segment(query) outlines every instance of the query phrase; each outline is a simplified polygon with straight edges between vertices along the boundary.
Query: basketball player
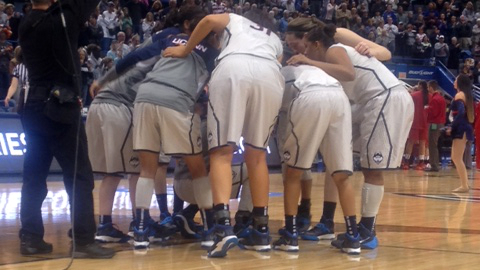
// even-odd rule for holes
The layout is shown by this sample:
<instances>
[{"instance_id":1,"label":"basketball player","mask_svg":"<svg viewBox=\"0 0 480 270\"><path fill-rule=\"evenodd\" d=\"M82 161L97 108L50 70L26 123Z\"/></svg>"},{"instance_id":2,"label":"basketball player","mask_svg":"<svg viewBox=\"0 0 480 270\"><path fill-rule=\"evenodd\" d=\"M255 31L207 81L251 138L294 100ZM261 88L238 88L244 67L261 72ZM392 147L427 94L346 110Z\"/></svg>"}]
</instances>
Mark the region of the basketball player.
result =
<instances>
[{"instance_id":1,"label":"basketball player","mask_svg":"<svg viewBox=\"0 0 480 270\"><path fill-rule=\"evenodd\" d=\"M183 200L191 204L178 214L173 217L177 224L182 218L181 223L186 224L188 219L192 220L196 213L196 211L189 210L188 208L197 204L195 197L195 185L193 184L192 177L185 163L183 160L179 160L174 172L174 185L175 193ZM246 213L250 213L253 207L251 198L247 171L244 163L232 164L232 189L230 199L236 199L241 196L238 207L238 211ZM213 245L214 228L213 225L213 215L203 209L200 210L202 216L203 224L203 232L202 236L201 247L208 249ZM206 119L203 119L201 125L203 155L208 168L209 161L208 154L207 126ZM201 105L196 107L206 113L206 106ZM203 116L203 112L198 113Z\"/></svg>"},{"instance_id":2,"label":"basketball player","mask_svg":"<svg viewBox=\"0 0 480 270\"><path fill-rule=\"evenodd\" d=\"M250 235L240 244L245 248L260 251L267 251L271 249L268 225L268 202L269 178L265 150L281 104L284 82L279 63L283 52L281 41L270 28L265 27L270 21L259 12L249 12L250 19L234 14L207 15L199 24L186 45L169 48L164 52L164 56L186 57L195 47L202 40L212 31L223 38L222 50L218 58L218 64L213 73L209 85L210 95L208 117L208 136L210 152L210 176L214 201L216 240L208 255L212 257L224 257L229 249L239 243L230 222L229 202L232 185L231 164L234 150L238 145L242 134L246 144L244 156L251 184L253 204L253 228Z\"/></svg>"},{"instance_id":3,"label":"basketball player","mask_svg":"<svg viewBox=\"0 0 480 270\"><path fill-rule=\"evenodd\" d=\"M356 228L355 199L353 188L347 177L352 174L353 166L351 143L351 113L348 99L338 81L321 70L312 66L303 65L296 67L289 66L281 69L286 81L286 91L298 93L290 104L288 112L288 124L284 149L284 161L287 165L284 184L285 222L285 229L280 232L281 238L274 243L274 248L287 251L298 251L298 232L296 226L297 204L301 190L301 177L305 170L310 170L313 161L319 150L323 153L325 164L332 172L332 176L338 189L347 227L346 241L343 243L342 250L349 254L360 254L359 236ZM317 43L307 42L306 54L313 59L318 59L320 50ZM330 35L327 42L334 43L333 35Z\"/></svg>"},{"instance_id":4,"label":"basketball player","mask_svg":"<svg viewBox=\"0 0 480 270\"><path fill-rule=\"evenodd\" d=\"M362 56L353 48L340 43L332 45L326 43L323 33L329 33L333 35L336 31L335 26L321 24L309 33L306 38L309 42L318 43L322 52L321 61L316 61L301 55L294 56L286 62L293 65L302 63L317 66L340 81L347 95L352 103L352 114L354 150L360 153L362 170L365 180L362 192L362 217L358 226L361 238L360 242L362 248L373 249L378 246L378 241L375 235L375 220L383 197L384 187L383 170L396 168L400 165L405 144L413 118L413 102L408 92L400 82L383 64L373 57ZM341 247L345 239L344 235L340 235L331 245ZM350 72L354 68L354 77Z\"/></svg>"},{"instance_id":5,"label":"basketball player","mask_svg":"<svg viewBox=\"0 0 480 270\"><path fill-rule=\"evenodd\" d=\"M297 217L299 234L303 240L331 240L335 238L333 220L339 193L334 192L335 188L334 182L331 178L331 172L326 173L325 177L329 179L325 181L323 211L320 222L307 232L303 231L309 227L311 215L310 211L311 175L310 171L306 171L302 178L302 197L301 202L298 208L298 215ZM338 42L354 47L360 54L365 55L386 61L390 59L391 55L388 49L365 39L345 28L337 28L334 38ZM286 33L286 42L294 54L304 54L305 48L303 38L308 32L318 26L320 20L309 18L297 18L289 22ZM288 91L286 91L283 98L282 107L279 114L279 123L277 131L278 138L280 138L279 142L282 142L281 138L282 134L286 129L286 114L289 104L293 97L288 97ZM281 143L278 148L281 149ZM280 156L283 157L283 151Z\"/></svg>"},{"instance_id":6,"label":"basketball player","mask_svg":"<svg viewBox=\"0 0 480 270\"><path fill-rule=\"evenodd\" d=\"M132 205L135 205L135 190L139 173L138 156L133 151L132 132L132 117L133 105L138 89L138 84L153 67L155 61L148 61L139 64L121 76L116 76L113 69L98 82L94 82L91 88L93 97L96 91L102 87L98 85L106 85L101 90L90 107L86 127L87 135L89 142L89 153L94 172L101 173L105 175L100 188L99 205L100 219L96 237L96 241L107 242L123 242L128 240L128 236L124 234L113 226L111 216L112 209L115 193L122 174L131 174L129 182ZM180 10L176 19L179 26L165 29L157 33L151 38L142 44L141 48L164 39L173 33L189 32L189 24L196 18L205 16L200 8L185 7ZM166 197L166 172L170 158L160 154L158 167L155 179L155 191L161 214L160 219L163 225L171 226L171 220L166 219L169 215Z\"/></svg>"}]
</instances>

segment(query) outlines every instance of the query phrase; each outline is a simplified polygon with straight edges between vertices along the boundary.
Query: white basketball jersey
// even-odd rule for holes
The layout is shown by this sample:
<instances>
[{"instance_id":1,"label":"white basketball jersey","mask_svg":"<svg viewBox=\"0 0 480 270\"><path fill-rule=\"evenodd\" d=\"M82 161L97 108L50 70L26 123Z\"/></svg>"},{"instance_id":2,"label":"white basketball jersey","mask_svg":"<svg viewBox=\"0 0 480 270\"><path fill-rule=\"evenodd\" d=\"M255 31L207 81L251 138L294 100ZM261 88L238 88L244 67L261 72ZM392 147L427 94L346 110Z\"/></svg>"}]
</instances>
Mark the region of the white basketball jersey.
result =
<instances>
[{"instance_id":1,"label":"white basketball jersey","mask_svg":"<svg viewBox=\"0 0 480 270\"><path fill-rule=\"evenodd\" d=\"M221 52L217 59L220 60L229 55L236 54L245 54L276 61L283 53L283 47L281 42L277 35L271 31L241 16L234 14L229 14L230 21L225 29L221 46Z\"/></svg>"},{"instance_id":2,"label":"white basketball jersey","mask_svg":"<svg viewBox=\"0 0 480 270\"><path fill-rule=\"evenodd\" d=\"M281 110L287 111L290 103L301 91L307 91L311 90L316 91L321 91L321 88L326 88L335 87L341 90L341 84L337 80L326 73L321 69L313 66L305 65L301 65L299 66L287 66L282 68L281 72L285 79L285 89L283 98Z\"/></svg>"},{"instance_id":3,"label":"white basketball jersey","mask_svg":"<svg viewBox=\"0 0 480 270\"><path fill-rule=\"evenodd\" d=\"M374 57L369 57L359 54L354 48L339 43L331 46L334 47L341 47L345 49L355 69L356 75L354 81L346 82L341 82L342 85L349 99L355 103L364 104L376 96L387 90L400 84L400 82L392 72L384 65Z\"/></svg>"}]
</instances>

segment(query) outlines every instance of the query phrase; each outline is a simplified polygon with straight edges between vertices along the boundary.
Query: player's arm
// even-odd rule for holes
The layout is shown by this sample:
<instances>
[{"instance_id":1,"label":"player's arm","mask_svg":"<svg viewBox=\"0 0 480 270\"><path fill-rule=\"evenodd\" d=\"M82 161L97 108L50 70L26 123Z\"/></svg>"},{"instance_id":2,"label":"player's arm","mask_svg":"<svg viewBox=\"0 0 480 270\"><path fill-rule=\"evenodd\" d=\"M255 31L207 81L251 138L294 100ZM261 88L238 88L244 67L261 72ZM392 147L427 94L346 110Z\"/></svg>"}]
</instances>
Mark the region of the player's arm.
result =
<instances>
[{"instance_id":1,"label":"player's arm","mask_svg":"<svg viewBox=\"0 0 480 270\"><path fill-rule=\"evenodd\" d=\"M163 54L164 57L172 57L183 58L190 54L193 49L212 31L220 35L227 26L230 21L229 15L227 13L221 14L209 15L203 18L195 28L188 41L186 45L182 46L170 47L165 50Z\"/></svg>"},{"instance_id":2,"label":"player's arm","mask_svg":"<svg viewBox=\"0 0 480 270\"><path fill-rule=\"evenodd\" d=\"M18 83L18 78L14 76L12 78L11 84L8 90L8 92L4 100L5 106L5 107L9 107L9 102L11 98L15 93L17 91Z\"/></svg>"},{"instance_id":3,"label":"player's arm","mask_svg":"<svg viewBox=\"0 0 480 270\"><path fill-rule=\"evenodd\" d=\"M354 81L356 73L353 65L344 48L338 47L332 47L327 50L326 55L325 62L320 61L316 61L309 58L302 54L298 54L291 57L287 62L287 64L292 65L305 64L315 66L325 71L326 73L340 81Z\"/></svg>"},{"instance_id":4,"label":"player's arm","mask_svg":"<svg viewBox=\"0 0 480 270\"><path fill-rule=\"evenodd\" d=\"M369 56L377 58L380 61L387 61L391 59L391 52L386 48L382 46L363 38L355 33L345 28L338 28L334 37L336 42L338 42L355 48L360 54Z\"/></svg>"}]
</instances>

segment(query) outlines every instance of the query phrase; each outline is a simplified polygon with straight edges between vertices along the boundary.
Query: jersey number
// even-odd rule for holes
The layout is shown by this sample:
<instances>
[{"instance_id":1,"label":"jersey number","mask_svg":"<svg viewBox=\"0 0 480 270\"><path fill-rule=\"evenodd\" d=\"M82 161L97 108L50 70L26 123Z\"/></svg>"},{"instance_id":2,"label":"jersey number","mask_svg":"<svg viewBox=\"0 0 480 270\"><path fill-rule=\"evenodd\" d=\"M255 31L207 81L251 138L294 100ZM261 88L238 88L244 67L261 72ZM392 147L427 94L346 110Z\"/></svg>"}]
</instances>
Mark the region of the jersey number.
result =
<instances>
[{"instance_id":1,"label":"jersey number","mask_svg":"<svg viewBox=\"0 0 480 270\"><path fill-rule=\"evenodd\" d=\"M261 26L257 24L258 25L250 25L250 26L252 29L264 32L269 36L270 36L271 32L271 30L263 27L264 26Z\"/></svg>"}]
</instances>

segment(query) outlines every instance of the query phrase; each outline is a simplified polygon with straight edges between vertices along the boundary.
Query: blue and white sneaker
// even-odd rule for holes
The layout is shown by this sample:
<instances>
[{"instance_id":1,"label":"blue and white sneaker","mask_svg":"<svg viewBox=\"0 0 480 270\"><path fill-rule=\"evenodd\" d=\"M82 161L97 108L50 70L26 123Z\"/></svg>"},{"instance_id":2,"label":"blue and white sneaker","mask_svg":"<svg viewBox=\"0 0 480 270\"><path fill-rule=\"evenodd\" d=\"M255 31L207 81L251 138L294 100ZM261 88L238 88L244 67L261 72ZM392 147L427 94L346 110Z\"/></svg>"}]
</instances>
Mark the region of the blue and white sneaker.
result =
<instances>
[{"instance_id":1,"label":"blue and white sneaker","mask_svg":"<svg viewBox=\"0 0 480 270\"><path fill-rule=\"evenodd\" d=\"M303 240L317 241L322 240L331 240L335 239L335 235L334 233L333 226L330 228L326 225L323 223L319 223L316 225L311 229L304 233L300 235Z\"/></svg>"},{"instance_id":2,"label":"blue and white sneaker","mask_svg":"<svg viewBox=\"0 0 480 270\"><path fill-rule=\"evenodd\" d=\"M358 233L355 238L347 234L344 234L344 239L341 244L340 248L342 252L346 253L349 255L359 255L361 252L361 246L360 241L361 237Z\"/></svg>"},{"instance_id":3,"label":"blue and white sneaker","mask_svg":"<svg viewBox=\"0 0 480 270\"><path fill-rule=\"evenodd\" d=\"M271 250L271 246L270 243L271 239L269 233L269 231L262 233L255 229L250 229L249 228L247 237L244 238L239 241L239 245L242 249L253 250L261 252L266 252Z\"/></svg>"},{"instance_id":4,"label":"blue and white sneaker","mask_svg":"<svg viewBox=\"0 0 480 270\"><path fill-rule=\"evenodd\" d=\"M238 240L237 236L233 232L232 226L222 225L214 225L214 243L211 247L208 252L208 257L216 258L220 257L224 257L227 255L227 251L232 248L238 245Z\"/></svg>"},{"instance_id":5,"label":"blue and white sneaker","mask_svg":"<svg viewBox=\"0 0 480 270\"><path fill-rule=\"evenodd\" d=\"M214 227L210 229L202 232L201 244L201 248L209 250L214 244L215 236L215 227Z\"/></svg>"},{"instance_id":6,"label":"blue and white sneaker","mask_svg":"<svg viewBox=\"0 0 480 270\"><path fill-rule=\"evenodd\" d=\"M311 222L311 216L299 216L301 215L297 216L297 228L299 235L305 234L310 228Z\"/></svg>"},{"instance_id":7,"label":"blue and white sneaker","mask_svg":"<svg viewBox=\"0 0 480 270\"><path fill-rule=\"evenodd\" d=\"M134 249L145 249L149 247L150 243L149 237L151 233L150 226L149 227L148 225L141 228L137 226L134 227L134 242L133 240Z\"/></svg>"},{"instance_id":8,"label":"blue and white sneaker","mask_svg":"<svg viewBox=\"0 0 480 270\"><path fill-rule=\"evenodd\" d=\"M360 240L359 240L361 248L366 249L374 249L378 247L378 239L377 239L375 231L371 232L371 231L364 227L364 225L359 223L357 226L360 237ZM336 240L332 241L332 245L338 248L341 248L341 242L345 240L346 236L345 232L344 234L340 234L338 235Z\"/></svg>"},{"instance_id":9,"label":"blue and white sneaker","mask_svg":"<svg viewBox=\"0 0 480 270\"><path fill-rule=\"evenodd\" d=\"M117 228L115 224L109 223L105 223L107 224L100 225L98 226L97 231L95 236L95 240L102 243L123 243L127 242L130 238L129 236L125 234Z\"/></svg>"},{"instance_id":10,"label":"blue and white sneaker","mask_svg":"<svg viewBox=\"0 0 480 270\"><path fill-rule=\"evenodd\" d=\"M292 234L285 229L283 229L279 232L280 234L280 239L279 239L273 243L273 249L277 250L281 250L289 252L297 252L299 251L298 240L298 234Z\"/></svg>"},{"instance_id":11,"label":"blue and white sneaker","mask_svg":"<svg viewBox=\"0 0 480 270\"><path fill-rule=\"evenodd\" d=\"M200 239L201 235L197 232L197 227L193 219L188 218L187 216L182 214L182 212L178 212L173 218L173 221L175 225L176 225L182 236L188 239Z\"/></svg>"},{"instance_id":12,"label":"blue and white sneaker","mask_svg":"<svg viewBox=\"0 0 480 270\"><path fill-rule=\"evenodd\" d=\"M150 233L148 237L150 242L159 242L163 241L168 240L171 235L175 234L177 230L176 226L161 224L163 223L154 222L150 224L149 225L150 229Z\"/></svg>"}]
</instances>

